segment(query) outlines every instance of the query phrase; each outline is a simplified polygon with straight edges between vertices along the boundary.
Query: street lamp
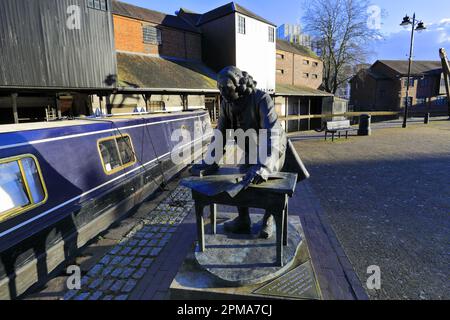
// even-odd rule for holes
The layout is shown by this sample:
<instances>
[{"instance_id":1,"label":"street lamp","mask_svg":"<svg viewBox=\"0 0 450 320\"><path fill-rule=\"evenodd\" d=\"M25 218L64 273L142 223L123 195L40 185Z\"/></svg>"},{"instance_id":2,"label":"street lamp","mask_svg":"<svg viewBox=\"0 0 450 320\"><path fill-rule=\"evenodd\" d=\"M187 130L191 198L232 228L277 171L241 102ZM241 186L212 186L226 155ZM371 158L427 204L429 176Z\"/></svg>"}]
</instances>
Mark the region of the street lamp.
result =
<instances>
[{"instance_id":1,"label":"street lamp","mask_svg":"<svg viewBox=\"0 0 450 320\"><path fill-rule=\"evenodd\" d=\"M420 32L427 29L426 28L423 21L417 21L415 13L414 12L412 21L408 15L405 15L401 24L400 25L406 28L411 26L411 34L410 49L408 69L407 84L406 97L404 115L403 123L402 128L406 128L408 112L409 98L409 93L411 73L411 67L413 56L414 35L414 31Z\"/></svg>"}]
</instances>

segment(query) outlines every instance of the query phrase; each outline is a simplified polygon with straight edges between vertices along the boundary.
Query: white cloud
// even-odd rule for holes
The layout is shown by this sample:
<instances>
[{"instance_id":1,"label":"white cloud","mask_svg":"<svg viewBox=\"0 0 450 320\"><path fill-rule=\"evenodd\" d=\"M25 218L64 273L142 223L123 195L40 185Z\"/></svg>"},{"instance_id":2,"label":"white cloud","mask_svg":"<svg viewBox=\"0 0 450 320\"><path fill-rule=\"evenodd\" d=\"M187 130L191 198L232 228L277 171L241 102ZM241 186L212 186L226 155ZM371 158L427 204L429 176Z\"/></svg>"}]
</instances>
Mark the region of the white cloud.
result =
<instances>
[{"instance_id":1,"label":"white cloud","mask_svg":"<svg viewBox=\"0 0 450 320\"><path fill-rule=\"evenodd\" d=\"M426 23L427 30L420 33L416 33L414 48L414 59L419 60L439 60L438 49L443 47L450 51L450 17L433 23ZM388 35L385 35L384 40L376 41L374 48L377 53L375 57L377 59L407 59L409 51L410 37L410 30L399 29L398 32L394 32Z\"/></svg>"}]
</instances>

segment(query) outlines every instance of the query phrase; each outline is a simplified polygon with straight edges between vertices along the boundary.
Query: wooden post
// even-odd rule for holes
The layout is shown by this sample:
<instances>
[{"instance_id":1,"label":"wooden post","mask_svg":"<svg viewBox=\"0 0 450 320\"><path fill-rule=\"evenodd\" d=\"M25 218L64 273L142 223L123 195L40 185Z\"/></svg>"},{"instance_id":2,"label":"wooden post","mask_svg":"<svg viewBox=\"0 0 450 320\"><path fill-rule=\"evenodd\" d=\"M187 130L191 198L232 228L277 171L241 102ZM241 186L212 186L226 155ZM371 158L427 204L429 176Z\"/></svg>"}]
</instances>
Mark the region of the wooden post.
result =
<instances>
[{"instance_id":1,"label":"wooden post","mask_svg":"<svg viewBox=\"0 0 450 320\"><path fill-rule=\"evenodd\" d=\"M59 97L57 95L55 98L56 109L57 111L57 118L60 119L62 118L61 108L60 101Z\"/></svg>"},{"instance_id":2,"label":"wooden post","mask_svg":"<svg viewBox=\"0 0 450 320\"><path fill-rule=\"evenodd\" d=\"M299 97L298 104L298 112L297 114L298 116L301 115L301 97ZM301 131L300 130L300 127L301 121L299 118L297 121L297 132Z\"/></svg>"},{"instance_id":3,"label":"wooden post","mask_svg":"<svg viewBox=\"0 0 450 320\"><path fill-rule=\"evenodd\" d=\"M148 102L151 98L151 94L144 93L143 95L142 93L143 100L144 98L145 106L145 111L148 112L149 112L148 103Z\"/></svg>"},{"instance_id":4,"label":"wooden post","mask_svg":"<svg viewBox=\"0 0 450 320\"><path fill-rule=\"evenodd\" d=\"M12 93L14 94L11 94L12 107L13 111L14 123L17 124L19 123L18 113L18 109L17 102L18 94L16 93Z\"/></svg>"},{"instance_id":5,"label":"wooden post","mask_svg":"<svg viewBox=\"0 0 450 320\"><path fill-rule=\"evenodd\" d=\"M288 97L285 97L285 117L287 118L289 113L288 108ZM287 119L285 122L285 132L288 132L288 126L289 122Z\"/></svg>"},{"instance_id":6,"label":"wooden post","mask_svg":"<svg viewBox=\"0 0 450 320\"><path fill-rule=\"evenodd\" d=\"M103 104L103 96L99 95L98 94L99 100L99 107L102 114L104 115L108 114L108 113L104 105Z\"/></svg>"},{"instance_id":7,"label":"wooden post","mask_svg":"<svg viewBox=\"0 0 450 320\"><path fill-rule=\"evenodd\" d=\"M308 101L308 116L312 115L311 114L311 99L309 96ZM312 130L311 129L311 118L308 118L308 131Z\"/></svg>"},{"instance_id":8,"label":"wooden post","mask_svg":"<svg viewBox=\"0 0 450 320\"><path fill-rule=\"evenodd\" d=\"M112 107L110 99L110 97L108 94L105 98L106 102L106 106L107 114L112 114Z\"/></svg>"}]
</instances>

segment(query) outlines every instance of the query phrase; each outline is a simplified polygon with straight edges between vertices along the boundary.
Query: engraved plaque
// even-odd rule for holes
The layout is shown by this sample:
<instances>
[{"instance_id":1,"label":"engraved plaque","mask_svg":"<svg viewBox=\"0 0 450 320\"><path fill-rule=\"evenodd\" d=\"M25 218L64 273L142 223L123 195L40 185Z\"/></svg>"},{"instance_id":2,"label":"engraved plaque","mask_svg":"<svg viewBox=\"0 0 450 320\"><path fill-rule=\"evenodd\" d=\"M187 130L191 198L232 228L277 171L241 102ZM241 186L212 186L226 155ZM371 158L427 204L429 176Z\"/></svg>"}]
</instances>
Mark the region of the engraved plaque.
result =
<instances>
[{"instance_id":1,"label":"engraved plaque","mask_svg":"<svg viewBox=\"0 0 450 320\"><path fill-rule=\"evenodd\" d=\"M297 299L320 299L320 296L312 266L310 261L308 261L276 279L253 292L256 294L283 297Z\"/></svg>"}]
</instances>

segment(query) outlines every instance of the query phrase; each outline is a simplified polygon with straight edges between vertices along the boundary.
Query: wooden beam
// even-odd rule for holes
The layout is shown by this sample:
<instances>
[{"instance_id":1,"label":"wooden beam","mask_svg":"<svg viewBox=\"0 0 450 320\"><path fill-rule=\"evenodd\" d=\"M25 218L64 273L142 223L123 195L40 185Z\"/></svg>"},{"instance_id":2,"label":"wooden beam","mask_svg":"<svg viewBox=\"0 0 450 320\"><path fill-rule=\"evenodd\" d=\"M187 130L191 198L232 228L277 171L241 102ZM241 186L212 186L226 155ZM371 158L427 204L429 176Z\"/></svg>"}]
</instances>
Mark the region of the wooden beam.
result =
<instances>
[{"instance_id":1,"label":"wooden beam","mask_svg":"<svg viewBox=\"0 0 450 320\"><path fill-rule=\"evenodd\" d=\"M285 117L279 117L280 122L281 121L291 121L301 119L315 119L320 118L345 117L355 117L359 116L363 114L367 114L373 116L388 116L397 115L401 113L402 112L391 112L379 111L377 112L350 112L334 114L323 114L301 115L292 115Z\"/></svg>"}]
</instances>

